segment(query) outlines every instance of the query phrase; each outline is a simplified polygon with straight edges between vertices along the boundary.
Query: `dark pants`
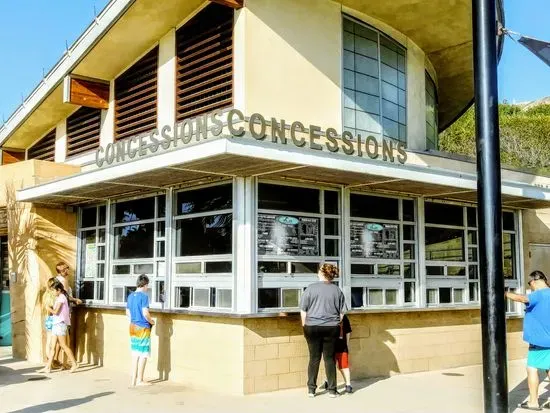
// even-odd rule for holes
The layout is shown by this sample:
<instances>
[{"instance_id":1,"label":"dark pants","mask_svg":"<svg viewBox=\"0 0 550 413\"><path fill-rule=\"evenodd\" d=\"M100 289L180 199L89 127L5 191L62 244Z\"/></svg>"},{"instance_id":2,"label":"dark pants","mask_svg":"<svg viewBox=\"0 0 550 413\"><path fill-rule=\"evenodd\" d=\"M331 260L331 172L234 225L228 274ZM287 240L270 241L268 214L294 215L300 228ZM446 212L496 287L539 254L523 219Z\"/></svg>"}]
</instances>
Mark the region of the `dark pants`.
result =
<instances>
[{"instance_id":1,"label":"dark pants","mask_svg":"<svg viewBox=\"0 0 550 413\"><path fill-rule=\"evenodd\" d=\"M308 369L308 388L310 392L315 392L317 385L317 380L321 355L323 355L324 360L329 392L335 392L337 388L336 378L335 347L339 334L340 330L339 326L334 326L330 327L324 326L306 326L304 328L304 333L308 346L310 355Z\"/></svg>"}]
</instances>

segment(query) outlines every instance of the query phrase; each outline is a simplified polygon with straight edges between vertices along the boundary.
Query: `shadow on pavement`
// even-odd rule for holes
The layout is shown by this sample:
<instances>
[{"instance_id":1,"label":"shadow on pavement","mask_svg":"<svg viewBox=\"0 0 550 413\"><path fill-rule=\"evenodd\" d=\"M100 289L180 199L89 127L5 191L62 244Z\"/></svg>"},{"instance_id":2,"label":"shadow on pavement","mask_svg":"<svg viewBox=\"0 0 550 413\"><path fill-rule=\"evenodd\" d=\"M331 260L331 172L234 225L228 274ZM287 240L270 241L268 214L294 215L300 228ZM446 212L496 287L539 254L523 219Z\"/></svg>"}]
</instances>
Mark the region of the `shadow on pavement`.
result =
<instances>
[{"instance_id":1,"label":"shadow on pavement","mask_svg":"<svg viewBox=\"0 0 550 413\"><path fill-rule=\"evenodd\" d=\"M0 365L0 388L5 386L36 380L48 380L50 379L40 374L31 374L36 372L38 368L34 367L32 368L18 369L14 369Z\"/></svg>"},{"instance_id":2,"label":"shadow on pavement","mask_svg":"<svg viewBox=\"0 0 550 413\"><path fill-rule=\"evenodd\" d=\"M522 381L511 390L510 390L508 395L509 405L509 412L513 412L517 409L519 404L528 399L529 393L527 380L526 378ZM547 402L550 396L549 383L545 381L546 375L543 371L539 371L540 386L544 386L545 390L543 393L539 394L539 401L540 405Z\"/></svg>"},{"instance_id":3,"label":"shadow on pavement","mask_svg":"<svg viewBox=\"0 0 550 413\"><path fill-rule=\"evenodd\" d=\"M105 392L80 398L70 399L61 401L45 403L9 412L10 413L42 413L48 411L56 411L64 409L81 405L89 402L96 398L102 397L114 394L114 392Z\"/></svg>"}]
</instances>

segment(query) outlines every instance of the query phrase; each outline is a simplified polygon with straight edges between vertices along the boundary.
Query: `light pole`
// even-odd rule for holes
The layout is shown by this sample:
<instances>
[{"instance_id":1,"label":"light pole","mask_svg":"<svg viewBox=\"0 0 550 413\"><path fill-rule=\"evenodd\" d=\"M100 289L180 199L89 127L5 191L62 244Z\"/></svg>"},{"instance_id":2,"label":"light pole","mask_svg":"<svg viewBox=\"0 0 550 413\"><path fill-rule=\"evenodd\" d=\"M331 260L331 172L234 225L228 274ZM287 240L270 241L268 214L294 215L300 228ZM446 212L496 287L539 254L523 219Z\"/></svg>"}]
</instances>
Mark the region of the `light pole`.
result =
<instances>
[{"instance_id":1,"label":"light pole","mask_svg":"<svg viewBox=\"0 0 550 413\"><path fill-rule=\"evenodd\" d=\"M478 225L480 237L479 250L480 255L481 309L484 403L486 413L503 413L508 412L506 337L504 283L502 265L502 225L500 157L499 138L496 35L497 35L496 8L496 0L472 0L475 89L475 103L478 187Z\"/></svg>"}]
</instances>

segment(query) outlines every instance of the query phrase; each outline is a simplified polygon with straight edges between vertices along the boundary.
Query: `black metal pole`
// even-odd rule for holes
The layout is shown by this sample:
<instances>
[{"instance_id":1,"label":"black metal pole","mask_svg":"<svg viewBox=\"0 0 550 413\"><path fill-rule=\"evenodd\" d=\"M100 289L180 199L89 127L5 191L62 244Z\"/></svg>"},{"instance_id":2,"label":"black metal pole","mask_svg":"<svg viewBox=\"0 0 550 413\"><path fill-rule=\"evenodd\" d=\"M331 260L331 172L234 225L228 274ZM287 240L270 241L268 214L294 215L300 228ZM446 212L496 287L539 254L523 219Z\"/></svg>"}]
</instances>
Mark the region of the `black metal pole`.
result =
<instances>
[{"instance_id":1,"label":"black metal pole","mask_svg":"<svg viewBox=\"0 0 550 413\"><path fill-rule=\"evenodd\" d=\"M496 37L497 33L495 0L472 0L475 89L475 104L477 151L478 197L478 225L480 240L479 245L480 261L481 309L483 372L485 413L508 413L507 371L504 284L502 265L502 236L501 185L498 114L497 59Z\"/></svg>"}]
</instances>

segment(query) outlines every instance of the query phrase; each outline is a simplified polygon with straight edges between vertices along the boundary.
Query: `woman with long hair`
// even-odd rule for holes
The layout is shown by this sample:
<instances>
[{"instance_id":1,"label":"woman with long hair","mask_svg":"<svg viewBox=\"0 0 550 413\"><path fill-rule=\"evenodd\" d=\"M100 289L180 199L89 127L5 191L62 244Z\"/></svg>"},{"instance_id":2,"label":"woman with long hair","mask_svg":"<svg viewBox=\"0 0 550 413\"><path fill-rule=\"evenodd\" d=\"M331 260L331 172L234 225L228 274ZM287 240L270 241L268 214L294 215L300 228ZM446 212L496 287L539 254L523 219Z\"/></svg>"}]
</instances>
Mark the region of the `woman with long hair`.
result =
<instances>
[{"instance_id":1,"label":"woman with long hair","mask_svg":"<svg viewBox=\"0 0 550 413\"><path fill-rule=\"evenodd\" d=\"M327 388L330 397L338 397L336 378L335 349L340 332L340 324L346 311L345 297L339 287L331 282L338 276L338 270L336 266L331 264L322 264L319 268L318 275L319 281L310 285L303 294L300 305L301 309L301 319L305 337L308 344L309 353L308 378L308 397L315 397L315 391L317 387L317 379L321 355L323 356L327 378Z\"/></svg>"}]
</instances>

